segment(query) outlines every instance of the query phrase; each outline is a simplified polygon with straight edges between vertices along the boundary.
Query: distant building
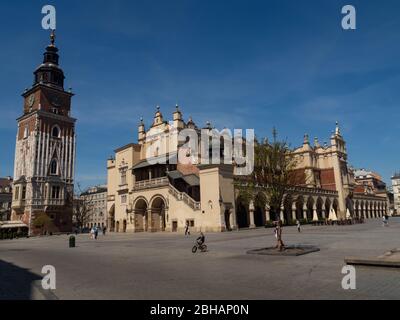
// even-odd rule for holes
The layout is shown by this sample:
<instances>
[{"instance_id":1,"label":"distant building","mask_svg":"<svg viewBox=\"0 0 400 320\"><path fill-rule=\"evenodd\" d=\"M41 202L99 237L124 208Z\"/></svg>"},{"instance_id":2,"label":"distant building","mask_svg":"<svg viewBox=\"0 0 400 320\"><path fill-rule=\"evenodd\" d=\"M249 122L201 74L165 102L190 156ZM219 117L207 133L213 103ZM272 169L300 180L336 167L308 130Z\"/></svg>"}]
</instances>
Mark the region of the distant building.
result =
<instances>
[{"instance_id":1,"label":"distant building","mask_svg":"<svg viewBox=\"0 0 400 320\"><path fill-rule=\"evenodd\" d=\"M387 193L387 189L386 184L382 179L380 175L374 172L363 169L359 169L354 171L354 177L356 184L357 191L362 192L368 194L374 194L378 196L386 197Z\"/></svg>"},{"instance_id":2,"label":"distant building","mask_svg":"<svg viewBox=\"0 0 400 320\"><path fill-rule=\"evenodd\" d=\"M85 192L81 194L79 200L87 205L88 211L84 227L90 228L95 227L103 228L107 226L108 217L107 212L107 186L94 186L96 187L91 187Z\"/></svg>"},{"instance_id":3,"label":"distant building","mask_svg":"<svg viewBox=\"0 0 400 320\"><path fill-rule=\"evenodd\" d=\"M6 177L8 178L0 178L0 221L8 221L11 219L11 215L12 193L12 185L13 181L11 177Z\"/></svg>"},{"instance_id":4,"label":"distant building","mask_svg":"<svg viewBox=\"0 0 400 320\"><path fill-rule=\"evenodd\" d=\"M400 173L395 173L391 179L392 183L394 202L394 213L398 215L400 214Z\"/></svg>"}]
</instances>

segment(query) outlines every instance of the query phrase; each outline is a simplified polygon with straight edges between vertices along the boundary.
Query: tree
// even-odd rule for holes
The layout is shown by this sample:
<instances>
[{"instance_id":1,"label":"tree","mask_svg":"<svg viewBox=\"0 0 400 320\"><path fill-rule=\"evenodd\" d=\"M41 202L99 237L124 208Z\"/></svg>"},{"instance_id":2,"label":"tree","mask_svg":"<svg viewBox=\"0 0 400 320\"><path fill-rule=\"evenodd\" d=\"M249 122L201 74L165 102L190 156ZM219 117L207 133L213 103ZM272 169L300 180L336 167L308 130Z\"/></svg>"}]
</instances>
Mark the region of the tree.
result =
<instances>
[{"instance_id":1,"label":"tree","mask_svg":"<svg viewBox=\"0 0 400 320\"><path fill-rule=\"evenodd\" d=\"M47 214L43 213L35 217L35 218L33 222L34 227L41 230L41 231L42 236L45 232L46 231L53 232L54 225L52 220Z\"/></svg>"},{"instance_id":2,"label":"tree","mask_svg":"<svg viewBox=\"0 0 400 320\"><path fill-rule=\"evenodd\" d=\"M282 238L282 229L283 223L280 217L280 212L284 197L291 192L295 177L295 170L296 162L294 158L287 142L278 140L277 136L277 132L274 127L273 134L273 139L271 143L265 138L255 143L254 158L254 169L251 175L239 180L236 184L238 185L240 194L249 200L254 201L256 195L260 193L264 195L269 206L271 215L276 225L277 239L277 243L276 247L281 251L285 248Z\"/></svg>"},{"instance_id":3,"label":"tree","mask_svg":"<svg viewBox=\"0 0 400 320\"><path fill-rule=\"evenodd\" d=\"M90 220L94 213L93 210L94 205L93 196L86 192L86 193L81 191L80 185L78 184L79 195L76 195L76 196L73 202L74 216L77 229L78 228L83 228Z\"/></svg>"}]
</instances>

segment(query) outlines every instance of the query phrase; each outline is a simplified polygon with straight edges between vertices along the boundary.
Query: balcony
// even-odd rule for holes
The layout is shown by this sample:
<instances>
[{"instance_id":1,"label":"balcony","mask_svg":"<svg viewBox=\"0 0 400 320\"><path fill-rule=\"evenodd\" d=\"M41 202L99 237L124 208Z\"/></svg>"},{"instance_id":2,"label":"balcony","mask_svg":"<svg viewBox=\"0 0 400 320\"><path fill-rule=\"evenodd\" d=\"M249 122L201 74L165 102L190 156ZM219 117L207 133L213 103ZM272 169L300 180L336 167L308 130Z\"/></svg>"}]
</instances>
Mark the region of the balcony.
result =
<instances>
[{"instance_id":1,"label":"balcony","mask_svg":"<svg viewBox=\"0 0 400 320\"><path fill-rule=\"evenodd\" d=\"M24 208L26 205L26 201L24 200L16 200L12 201L12 208L15 209Z\"/></svg>"},{"instance_id":2,"label":"balcony","mask_svg":"<svg viewBox=\"0 0 400 320\"><path fill-rule=\"evenodd\" d=\"M63 199L45 199L44 204L46 206L64 206L65 204L65 200Z\"/></svg>"},{"instance_id":3,"label":"balcony","mask_svg":"<svg viewBox=\"0 0 400 320\"><path fill-rule=\"evenodd\" d=\"M136 182L133 188L134 191L148 189L154 188L158 187L169 186L169 179L166 177L162 177L164 178L160 178L142 181Z\"/></svg>"}]
</instances>

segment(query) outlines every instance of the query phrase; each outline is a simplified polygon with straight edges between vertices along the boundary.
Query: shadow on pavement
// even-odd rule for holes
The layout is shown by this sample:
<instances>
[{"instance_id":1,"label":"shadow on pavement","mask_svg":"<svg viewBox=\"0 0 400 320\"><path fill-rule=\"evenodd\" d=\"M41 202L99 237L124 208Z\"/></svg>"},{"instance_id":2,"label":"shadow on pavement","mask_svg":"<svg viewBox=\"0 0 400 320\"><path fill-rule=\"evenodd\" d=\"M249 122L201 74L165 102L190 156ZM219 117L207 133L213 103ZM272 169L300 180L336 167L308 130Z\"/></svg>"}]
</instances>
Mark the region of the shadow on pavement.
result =
<instances>
[{"instance_id":1,"label":"shadow on pavement","mask_svg":"<svg viewBox=\"0 0 400 320\"><path fill-rule=\"evenodd\" d=\"M30 300L32 295L32 287L35 281L41 280L41 277L27 270L1 260L0 261L0 300Z\"/></svg>"}]
</instances>

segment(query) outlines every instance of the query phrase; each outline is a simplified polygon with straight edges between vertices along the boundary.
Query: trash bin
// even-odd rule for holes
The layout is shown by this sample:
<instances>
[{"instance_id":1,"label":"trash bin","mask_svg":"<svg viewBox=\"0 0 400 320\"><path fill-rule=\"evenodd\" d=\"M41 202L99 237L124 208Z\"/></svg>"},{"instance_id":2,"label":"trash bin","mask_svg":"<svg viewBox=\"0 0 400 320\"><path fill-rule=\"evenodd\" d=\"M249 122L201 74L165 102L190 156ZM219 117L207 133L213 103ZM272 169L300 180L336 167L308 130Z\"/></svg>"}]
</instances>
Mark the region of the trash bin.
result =
<instances>
[{"instance_id":1,"label":"trash bin","mask_svg":"<svg viewBox=\"0 0 400 320\"><path fill-rule=\"evenodd\" d=\"M74 236L70 236L69 241L69 247L71 248L75 248L76 244L76 238Z\"/></svg>"}]
</instances>

